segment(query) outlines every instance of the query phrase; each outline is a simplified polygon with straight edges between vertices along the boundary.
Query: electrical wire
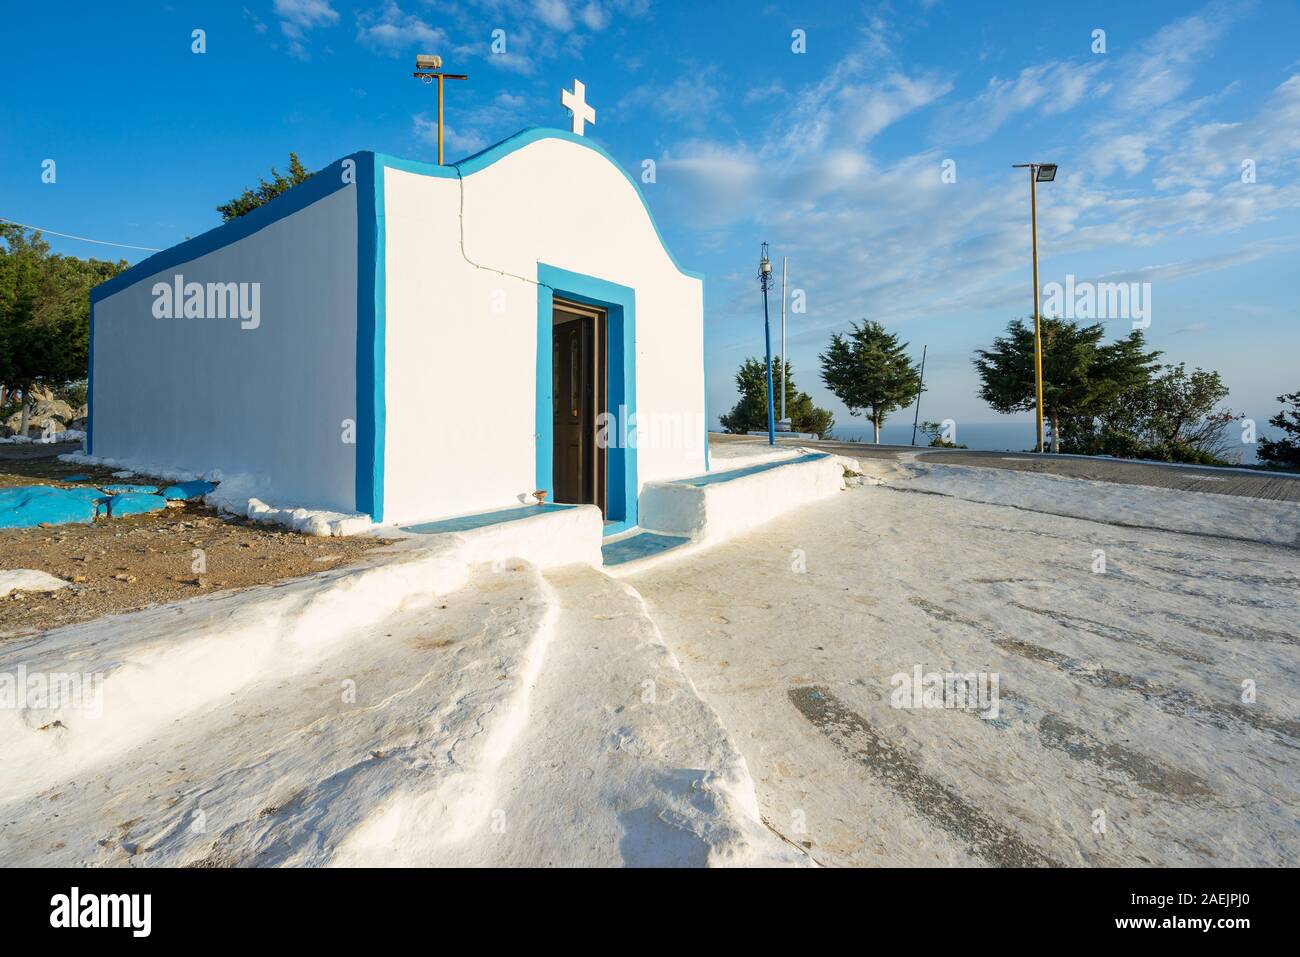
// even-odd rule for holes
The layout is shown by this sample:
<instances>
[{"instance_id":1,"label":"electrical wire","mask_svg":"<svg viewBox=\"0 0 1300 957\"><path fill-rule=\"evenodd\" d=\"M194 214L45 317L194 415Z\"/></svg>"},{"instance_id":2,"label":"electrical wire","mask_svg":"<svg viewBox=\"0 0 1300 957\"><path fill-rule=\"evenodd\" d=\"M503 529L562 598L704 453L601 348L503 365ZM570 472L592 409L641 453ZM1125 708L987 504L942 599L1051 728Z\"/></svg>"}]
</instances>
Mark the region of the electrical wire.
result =
<instances>
[{"instance_id":1,"label":"electrical wire","mask_svg":"<svg viewBox=\"0 0 1300 957\"><path fill-rule=\"evenodd\" d=\"M84 242L152 252L158 252L163 251L157 248L112 242L83 237L18 222L1 216L0 221L43 233Z\"/></svg>"}]
</instances>

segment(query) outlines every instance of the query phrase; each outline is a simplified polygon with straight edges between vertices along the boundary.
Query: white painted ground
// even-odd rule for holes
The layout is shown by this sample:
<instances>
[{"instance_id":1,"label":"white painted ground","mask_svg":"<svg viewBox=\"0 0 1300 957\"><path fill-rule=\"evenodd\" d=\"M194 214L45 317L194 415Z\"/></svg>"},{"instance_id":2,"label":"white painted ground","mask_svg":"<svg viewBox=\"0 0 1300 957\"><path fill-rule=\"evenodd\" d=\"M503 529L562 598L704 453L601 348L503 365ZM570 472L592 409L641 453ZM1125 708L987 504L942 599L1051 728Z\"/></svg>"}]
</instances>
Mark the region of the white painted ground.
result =
<instances>
[{"instance_id":1,"label":"white painted ground","mask_svg":"<svg viewBox=\"0 0 1300 957\"><path fill-rule=\"evenodd\" d=\"M861 488L783 518L707 553L626 578L644 597L686 672L734 735L755 778L765 819L823 864L1293 865L1300 861L1300 646L1300 552L1290 548L1128 528L901 490L908 482L893 477L893 486ZM902 710L891 707L892 675L925 670L999 673L1001 712L996 721L958 710ZM1167 493L1167 508L1194 512L1202 503L1194 493ZM1243 704L1242 681L1255 681L1257 699ZM1093 573L1096 549L1105 552L1106 573Z\"/></svg>"},{"instance_id":2,"label":"white painted ground","mask_svg":"<svg viewBox=\"0 0 1300 957\"><path fill-rule=\"evenodd\" d=\"M1021 473L863 463L885 486L850 488L733 539L610 579L583 549L564 548L594 511L453 544L411 539L357 573L340 570L278 586L157 608L0 645L0 671L104 673L102 713L0 709L0 864L428 865L1067 864L1296 864L1300 856L1295 810L1300 772L1300 551L1225 537L1241 517L1194 493L1161 491L1144 516L1193 516L1197 536L968 501L956 496L1025 500ZM922 669L998 674L999 717L952 710L900 710L890 706L891 675ZM1034 506L1062 511L1090 509L1090 483L1058 479ZM1256 700L1243 703L1242 682L1254 681Z\"/></svg>"},{"instance_id":3,"label":"white painted ground","mask_svg":"<svg viewBox=\"0 0 1300 957\"><path fill-rule=\"evenodd\" d=\"M533 519L529 552L537 562L494 559L459 577L446 565L447 551L413 540L358 575L343 570L287 584L191 601L76 626L0 647L0 677L25 672L63 683L85 674L85 695L61 710L0 708L0 865L372 865L535 864L676 865L807 864L806 858L761 824L752 780L731 738L687 681L635 594L587 564L554 564L582 553L560 547L589 516L574 510ZM493 532L458 554L491 554Z\"/></svg>"}]
</instances>

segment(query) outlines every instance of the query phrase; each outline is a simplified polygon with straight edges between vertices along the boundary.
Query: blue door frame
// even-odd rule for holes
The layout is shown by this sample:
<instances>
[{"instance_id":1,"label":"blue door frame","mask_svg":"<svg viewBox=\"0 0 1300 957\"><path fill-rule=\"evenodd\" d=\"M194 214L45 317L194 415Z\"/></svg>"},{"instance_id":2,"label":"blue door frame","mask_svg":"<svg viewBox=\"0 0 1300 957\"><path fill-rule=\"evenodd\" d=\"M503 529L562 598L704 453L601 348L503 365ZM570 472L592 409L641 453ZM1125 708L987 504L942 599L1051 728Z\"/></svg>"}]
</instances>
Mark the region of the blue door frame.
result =
<instances>
[{"instance_id":1,"label":"blue door frame","mask_svg":"<svg viewBox=\"0 0 1300 957\"><path fill-rule=\"evenodd\" d=\"M632 439L636 401L635 292L632 288L539 262L538 281L536 439L536 488L553 492L553 447L552 304L555 296L606 310L607 318L607 411L615 427L607 429L606 467L607 489L605 535L610 535L636 526L638 519L637 452Z\"/></svg>"}]
</instances>

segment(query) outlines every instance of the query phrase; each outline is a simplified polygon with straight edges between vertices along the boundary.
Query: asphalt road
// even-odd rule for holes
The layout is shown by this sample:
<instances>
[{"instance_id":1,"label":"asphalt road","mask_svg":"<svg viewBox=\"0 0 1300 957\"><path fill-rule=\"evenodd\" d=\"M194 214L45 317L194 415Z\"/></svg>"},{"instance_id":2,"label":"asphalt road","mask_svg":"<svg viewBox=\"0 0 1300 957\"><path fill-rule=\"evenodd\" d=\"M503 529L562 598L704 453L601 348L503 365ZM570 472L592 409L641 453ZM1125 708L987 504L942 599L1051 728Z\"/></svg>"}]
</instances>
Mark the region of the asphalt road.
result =
<instances>
[{"instance_id":1,"label":"asphalt road","mask_svg":"<svg viewBox=\"0 0 1300 957\"><path fill-rule=\"evenodd\" d=\"M988 467L1051 474L1088 480L1295 502L1300 502L1300 477L1249 469L1207 468L1117 460L1094 457L1025 453L930 449L922 447L877 445L861 443L807 440L778 440L778 444L814 447L856 458L884 458L896 460L904 454L914 454L928 463ZM765 442L761 437L725 435L710 433L710 442Z\"/></svg>"},{"instance_id":2,"label":"asphalt road","mask_svg":"<svg viewBox=\"0 0 1300 957\"><path fill-rule=\"evenodd\" d=\"M10 461L26 461L56 457L61 454L68 453L81 450L81 441L45 444L43 443L9 444L0 445L0 463Z\"/></svg>"}]
</instances>

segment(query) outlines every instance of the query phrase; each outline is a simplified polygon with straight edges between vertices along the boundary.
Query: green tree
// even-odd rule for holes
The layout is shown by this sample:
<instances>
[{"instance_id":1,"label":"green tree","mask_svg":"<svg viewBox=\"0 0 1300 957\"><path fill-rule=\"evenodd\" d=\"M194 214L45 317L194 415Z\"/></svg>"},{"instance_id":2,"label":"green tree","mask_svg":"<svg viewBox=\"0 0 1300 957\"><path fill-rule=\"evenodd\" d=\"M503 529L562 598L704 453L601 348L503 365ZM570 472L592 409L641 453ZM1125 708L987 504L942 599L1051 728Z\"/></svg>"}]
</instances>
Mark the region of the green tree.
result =
<instances>
[{"instance_id":1,"label":"green tree","mask_svg":"<svg viewBox=\"0 0 1300 957\"><path fill-rule=\"evenodd\" d=\"M1123 453L1114 446L1115 436L1135 442L1137 457L1168 461L1210 464L1230 464L1228 457L1231 444L1227 436L1227 426L1239 416L1218 405L1229 393L1218 372L1196 369L1188 373L1184 363L1163 366L1147 381L1125 391L1097 417L1104 446L1097 450L1108 454Z\"/></svg>"},{"instance_id":2,"label":"green tree","mask_svg":"<svg viewBox=\"0 0 1300 957\"><path fill-rule=\"evenodd\" d=\"M1282 410L1269 420L1269 424L1283 431L1287 435L1279 440L1260 439L1257 456L1261 462L1276 468L1300 469L1300 391L1277 396L1277 401L1283 405Z\"/></svg>"},{"instance_id":3,"label":"green tree","mask_svg":"<svg viewBox=\"0 0 1300 957\"><path fill-rule=\"evenodd\" d=\"M745 434L753 430L767 430L767 396L765 359L746 358L735 376L740 399L730 412L720 416L720 422L725 432L736 434ZM813 434L823 439L830 432L834 425L833 415L827 410L815 407L809 394L798 391L794 381L792 364L777 356L773 358L774 389L778 395L784 390L787 415L796 431Z\"/></svg>"},{"instance_id":4,"label":"green tree","mask_svg":"<svg viewBox=\"0 0 1300 957\"><path fill-rule=\"evenodd\" d=\"M238 197L229 202L216 207L224 222L229 222L265 204L290 188L303 182L313 175L302 165L296 152L289 152L289 175L282 175L275 167L271 169L271 181L262 178L255 189L247 189Z\"/></svg>"},{"instance_id":5,"label":"green tree","mask_svg":"<svg viewBox=\"0 0 1300 957\"><path fill-rule=\"evenodd\" d=\"M863 320L862 324L854 323L847 337L838 333L833 335L826 351L820 355L823 381L831 392L843 401L851 415L866 413L873 425L875 442L879 444L881 427L890 412L908 405L916 398L920 384L918 366L905 355L908 344L899 342L897 335L888 333L879 322Z\"/></svg>"},{"instance_id":6,"label":"green tree","mask_svg":"<svg viewBox=\"0 0 1300 957\"><path fill-rule=\"evenodd\" d=\"M127 268L125 261L113 262L52 254L38 231L29 235L20 227L5 225L0 228L0 308L0 381L8 390L21 392L24 396L22 430L26 430L30 391L37 383L54 385L87 378L89 342L89 290Z\"/></svg>"},{"instance_id":7,"label":"green tree","mask_svg":"<svg viewBox=\"0 0 1300 957\"><path fill-rule=\"evenodd\" d=\"M930 438L930 447L964 449L966 445L953 442L943 437L943 427L942 423L926 420L919 424L918 431Z\"/></svg>"},{"instance_id":8,"label":"green tree","mask_svg":"<svg viewBox=\"0 0 1300 957\"><path fill-rule=\"evenodd\" d=\"M1041 323L1043 346L1043 416L1050 422L1052 452L1060 452L1063 437L1067 445L1078 446L1093 430L1092 423L1098 414L1113 407L1120 397L1148 381L1159 352L1146 352L1141 330L1133 330L1126 338L1103 345L1104 327L1099 323L1083 327L1067 320L1043 317ZM1005 337L996 337L990 350L976 350L975 366L981 380L980 397L998 412L1006 413L1034 410L1036 400L1034 365L1034 338L1032 325L1017 319L1009 323Z\"/></svg>"}]
</instances>

